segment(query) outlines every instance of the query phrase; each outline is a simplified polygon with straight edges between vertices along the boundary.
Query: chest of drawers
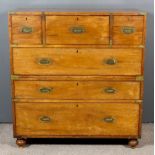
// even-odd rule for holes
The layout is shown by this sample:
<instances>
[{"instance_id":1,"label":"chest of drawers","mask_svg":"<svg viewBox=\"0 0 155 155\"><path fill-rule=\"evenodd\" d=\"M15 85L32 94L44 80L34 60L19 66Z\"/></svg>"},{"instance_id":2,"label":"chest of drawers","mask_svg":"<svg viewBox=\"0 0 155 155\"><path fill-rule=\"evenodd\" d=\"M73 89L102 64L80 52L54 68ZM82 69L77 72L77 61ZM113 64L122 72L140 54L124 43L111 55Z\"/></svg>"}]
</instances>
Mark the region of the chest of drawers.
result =
<instances>
[{"instance_id":1,"label":"chest of drawers","mask_svg":"<svg viewBox=\"0 0 155 155\"><path fill-rule=\"evenodd\" d=\"M146 19L146 14L141 12L105 12L101 11L93 12L52 12L46 11L44 12L10 12L9 17L11 68L12 90L13 116L14 136L17 138L17 143L20 147L26 144L26 138L121 138L125 138L129 139L129 145L133 147L137 145L141 132L141 117L143 94L143 75L144 53L145 41Z\"/></svg>"}]
</instances>

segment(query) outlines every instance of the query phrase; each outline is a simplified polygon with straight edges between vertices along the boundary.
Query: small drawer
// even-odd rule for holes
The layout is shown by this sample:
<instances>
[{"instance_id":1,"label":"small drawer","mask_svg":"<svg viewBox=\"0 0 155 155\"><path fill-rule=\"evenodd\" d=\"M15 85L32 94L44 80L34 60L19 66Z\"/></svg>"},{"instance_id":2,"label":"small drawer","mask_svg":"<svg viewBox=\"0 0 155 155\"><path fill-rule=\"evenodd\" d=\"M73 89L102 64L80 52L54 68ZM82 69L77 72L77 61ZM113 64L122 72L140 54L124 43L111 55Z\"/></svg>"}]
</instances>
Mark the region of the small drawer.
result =
<instances>
[{"instance_id":1,"label":"small drawer","mask_svg":"<svg viewBox=\"0 0 155 155\"><path fill-rule=\"evenodd\" d=\"M144 22L144 16L114 16L113 19L113 44L116 45L143 45Z\"/></svg>"},{"instance_id":2,"label":"small drawer","mask_svg":"<svg viewBox=\"0 0 155 155\"><path fill-rule=\"evenodd\" d=\"M137 48L131 49L104 49L82 48L78 49L74 48L13 48L13 70L14 74L23 75L141 75L142 49Z\"/></svg>"},{"instance_id":3,"label":"small drawer","mask_svg":"<svg viewBox=\"0 0 155 155\"><path fill-rule=\"evenodd\" d=\"M42 35L41 24L41 16L36 16L28 15L30 16L20 15L12 15L11 22L12 27L11 28L11 32L12 44L41 44L42 42L42 38L41 40Z\"/></svg>"},{"instance_id":4,"label":"small drawer","mask_svg":"<svg viewBox=\"0 0 155 155\"><path fill-rule=\"evenodd\" d=\"M46 16L46 43L49 44L59 44L57 45L64 44L109 44L109 16Z\"/></svg>"},{"instance_id":5,"label":"small drawer","mask_svg":"<svg viewBox=\"0 0 155 155\"><path fill-rule=\"evenodd\" d=\"M14 86L15 98L34 99L85 99L140 99L140 82L119 82L97 81L14 81Z\"/></svg>"},{"instance_id":6,"label":"small drawer","mask_svg":"<svg viewBox=\"0 0 155 155\"><path fill-rule=\"evenodd\" d=\"M47 136L53 137L52 136L82 136L124 136L138 136L139 118L139 104L121 103L35 103L15 103L16 125L16 136L21 136L19 135L31 137L36 136L46 137Z\"/></svg>"}]
</instances>

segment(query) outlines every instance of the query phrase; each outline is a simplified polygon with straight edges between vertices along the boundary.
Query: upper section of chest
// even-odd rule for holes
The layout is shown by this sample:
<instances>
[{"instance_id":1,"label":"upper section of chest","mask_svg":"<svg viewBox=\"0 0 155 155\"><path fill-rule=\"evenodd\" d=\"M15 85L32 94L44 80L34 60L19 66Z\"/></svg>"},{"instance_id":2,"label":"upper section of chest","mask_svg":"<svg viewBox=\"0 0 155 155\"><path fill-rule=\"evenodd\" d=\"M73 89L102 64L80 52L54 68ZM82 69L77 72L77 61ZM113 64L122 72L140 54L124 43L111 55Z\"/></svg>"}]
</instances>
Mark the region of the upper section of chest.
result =
<instances>
[{"instance_id":1,"label":"upper section of chest","mask_svg":"<svg viewBox=\"0 0 155 155\"><path fill-rule=\"evenodd\" d=\"M145 33L146 15L141 13L135 12L126 13L120 12L113 13L95 12L72 12L68 13L63 12L59 13L53 12L17 12L9 14L10 39L11 44L15 46L22 45L46 45L44 46L53 45L78 45L85 46L83 45L106 46L122 46L143 47L145 42Z\"/></svg>"}]
</instances>

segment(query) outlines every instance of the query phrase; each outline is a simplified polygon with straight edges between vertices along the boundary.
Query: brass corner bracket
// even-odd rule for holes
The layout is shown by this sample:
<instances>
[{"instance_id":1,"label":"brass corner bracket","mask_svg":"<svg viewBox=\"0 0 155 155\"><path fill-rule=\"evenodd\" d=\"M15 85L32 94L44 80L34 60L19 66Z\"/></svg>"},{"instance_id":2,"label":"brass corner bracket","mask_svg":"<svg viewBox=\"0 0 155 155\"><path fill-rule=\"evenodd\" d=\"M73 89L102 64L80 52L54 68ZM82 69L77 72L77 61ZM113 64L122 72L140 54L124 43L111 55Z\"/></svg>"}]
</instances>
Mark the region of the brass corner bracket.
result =
<instances>
[{"instance_id":1,"label":"brass corner bracket","mask_svg":"<svg viewBox=\"0 0 155 155\"><path fill-rule=\"evenodd\" d=\"M144 76L142 75L138 76L136 76L136 81L143 81L144 80Z\"/></svg>"},{"instance_id":2,"label":"brass corner bracket","mask_svg":"<svg viewBox=\"0 0 155 155\"><path fill-rule=\"evenodd\" d=\"M11 75L11 80L18 80L19 78L19 76L17 75Z\"/></svg>"},{"instance_id":3,"label":"brass corner bracket","mask_svg":"<svg viewBox=\"0 0 155 155\"><path fill-rule=\"evenodd\" d=\"M110 39L109 43L109 47L112 48L112 39Z\"/></svg>"},{"instance_id":4,"label":"brass corner bracket","mask_svg":"<svg viewBox=\"0 0 155 155\"><path fill-rule=\"evenodd\" d=\"M139 12L140 15L142 15L146 16L147 14L147 12Z\"/></svg>"},{"instance_id":5,"label":"brass corner bracket","mask_svg":"<svg viewBox=\"0 0 155 155\"><path fill-rule=\"evenodd\" d=\"M139 45L139 48L144 48L144 45Z\"/></svg>"}]
</instances>

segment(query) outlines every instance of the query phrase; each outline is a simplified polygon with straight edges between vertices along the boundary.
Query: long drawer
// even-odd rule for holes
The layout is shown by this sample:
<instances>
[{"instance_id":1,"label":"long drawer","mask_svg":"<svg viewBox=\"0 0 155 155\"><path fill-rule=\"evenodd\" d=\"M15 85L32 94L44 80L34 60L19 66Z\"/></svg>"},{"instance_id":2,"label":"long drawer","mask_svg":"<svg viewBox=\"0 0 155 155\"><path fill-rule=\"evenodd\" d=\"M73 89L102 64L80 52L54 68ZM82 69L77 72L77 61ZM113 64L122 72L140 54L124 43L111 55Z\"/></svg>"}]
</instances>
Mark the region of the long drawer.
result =
<instances>
[{"instance_id":1,"label":"long drawer","mask_svg":"<svg viewBox=\"0 0 155 155\"><path fill-rule=\"evenodd\" d=\"M140 99L140 82L127 82L113 81L115 82L107 81L14 81L14 97L17 98L29 98L36 99L34 98L43 99Z\"/></svg>"},{"instance_id":2,"label":"long drawer","mask_svg":"<svg viewBox=\"0 0 155 155\"><path fill-rule=\"evenodd\" d=\"M142 49L100 49L82 48L78 49L74 48L13 48L13 70L14 74L27 75L140 75L142 67L141 68L142 56Z\"/></svg>"},{"instance_id":3,"label":"long drawer","mask_svg":"<svg viewBox=\"0 0 155 155\"><path fill-rule=\"evenodd\" d=\"M79 136L120 136L138 136L139 112L139 104L121 103L15 103L16 121L16 135L29 136L44 136L42 137L51 136L72 136L70 135Z\"/></svg>"}]
</instances>

